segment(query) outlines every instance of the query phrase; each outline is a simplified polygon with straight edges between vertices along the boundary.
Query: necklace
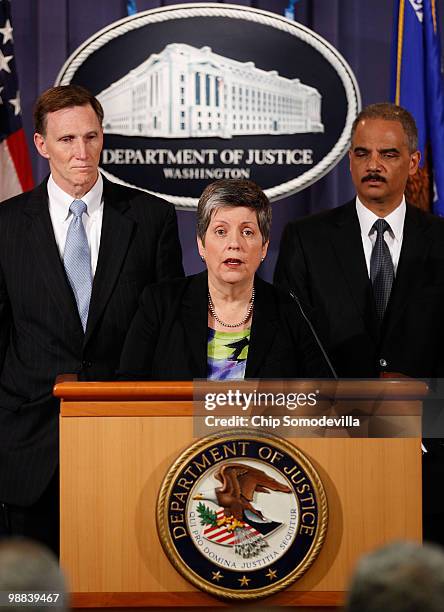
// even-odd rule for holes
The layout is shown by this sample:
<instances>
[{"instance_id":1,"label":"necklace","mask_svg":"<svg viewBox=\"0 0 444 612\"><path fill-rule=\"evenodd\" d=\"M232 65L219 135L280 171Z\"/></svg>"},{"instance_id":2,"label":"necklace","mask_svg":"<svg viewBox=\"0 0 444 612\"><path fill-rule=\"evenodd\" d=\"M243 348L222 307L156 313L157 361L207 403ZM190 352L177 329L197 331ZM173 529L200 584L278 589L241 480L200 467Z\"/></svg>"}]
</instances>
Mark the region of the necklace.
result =
<instances>
[{"instance_id":1,"label":"necklace","mask_svg":"<svg viewBox=\"0 0 444 612\"><path fill-rule=\"evenodd\" d=\"M243 325L247 322L250 317L253 310L255 294L255 290L253 286L252 294L249 307L245 316L240 322L232 324L225 323L218 317L215 311L214 305L211 296L209 291L208 293L208 307L210 312L213 317L220 325L231 328L239 327Z\"/></svg>"}]
</instances>

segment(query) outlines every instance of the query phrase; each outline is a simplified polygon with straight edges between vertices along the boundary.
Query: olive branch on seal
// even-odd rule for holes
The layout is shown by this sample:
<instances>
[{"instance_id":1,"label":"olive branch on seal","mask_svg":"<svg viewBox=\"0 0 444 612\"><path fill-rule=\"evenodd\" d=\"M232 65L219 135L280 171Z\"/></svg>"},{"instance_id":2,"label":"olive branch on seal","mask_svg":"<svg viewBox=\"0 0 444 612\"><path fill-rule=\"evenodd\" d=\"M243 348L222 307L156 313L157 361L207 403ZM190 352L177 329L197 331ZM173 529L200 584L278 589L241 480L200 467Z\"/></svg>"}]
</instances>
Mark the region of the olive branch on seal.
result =
<instances>
[{"instance_id":1,"label":"olive branch on seal","mask_svg":"<svg viewBox=\"0 0 444 612\"><path fill-rule=\"evenodd\" d=\"M215 511L213 511L207 506L201 502L197 505L197 511L199 515L201 521L201 525L206 525L217 526L217 515Z\"/></svg>"}]
</instances>

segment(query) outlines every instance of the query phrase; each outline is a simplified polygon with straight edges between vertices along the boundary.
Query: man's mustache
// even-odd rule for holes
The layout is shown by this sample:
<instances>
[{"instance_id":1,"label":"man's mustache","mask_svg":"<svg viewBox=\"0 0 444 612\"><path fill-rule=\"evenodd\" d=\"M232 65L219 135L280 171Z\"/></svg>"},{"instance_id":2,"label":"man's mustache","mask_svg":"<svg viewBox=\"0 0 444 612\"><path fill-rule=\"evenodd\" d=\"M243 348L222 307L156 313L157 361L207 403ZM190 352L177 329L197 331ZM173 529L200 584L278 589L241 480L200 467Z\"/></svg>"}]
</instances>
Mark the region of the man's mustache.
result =
<instances>
[{"instance_id":1,"label":"man's mustache","mask_svg":"<svg viewBox=\"0 0 444 612\"><path fill-rule=\"evenodd\" d=\"M387 182L385 178L382 176L378 174L368 174L361 179L361 182L367 182L371 180L383 182Z\"/></svg>"}]
</instances>

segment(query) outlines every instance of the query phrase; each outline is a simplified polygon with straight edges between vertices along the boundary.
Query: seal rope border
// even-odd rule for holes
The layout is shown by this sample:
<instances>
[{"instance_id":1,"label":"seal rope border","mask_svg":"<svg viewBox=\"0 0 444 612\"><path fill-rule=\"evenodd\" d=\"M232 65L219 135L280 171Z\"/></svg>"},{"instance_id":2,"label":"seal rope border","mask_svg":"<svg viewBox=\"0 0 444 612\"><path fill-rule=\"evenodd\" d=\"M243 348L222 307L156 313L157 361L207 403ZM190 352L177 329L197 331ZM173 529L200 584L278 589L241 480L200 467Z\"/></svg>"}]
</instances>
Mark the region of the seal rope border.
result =
<instances>
[{"instance_id":1,"label":"seal rope border","mask_svg":"<svg viewBox=\"0 0 444 612\"><path fill-rule=\"evenodd\" d=\"M318 527L316 536L304 560L284 578L269 586L247 591L237 591L220 587L215 587L191 570L179 556L172 541L168 525L168 507L166 503L170 496L173 488L175 478L179 472L197 452L205 450L215 443L221 442L221 434L213 434L199 440L184 450L169 468L160 486L156 509L156 522L159 538L165 553L176 570L194 586L214 596L232 601L236 600L253 600L270 596L285 589L292 584L306 572L316 559L324 543L328 526L328 503L324 487L317 471L310 460L296 447L287 441L270 434L258 431L250 433L237 429L225 432L224 437L236 436L241 439L267 440L297 460L312 481L318 505Z\"/></svg>"},{"instance_id":2,"label":"seal rope border","mask_svg":"<svg viewBox=\"0 0 444 612\"><path fill-rule=\"evenodd\" d=\"M349 145L351 126L361 107L360 91L355 77L349 65L340 53L322 37L305 26L268 11L229 4L223 5L212 3L195 4L191 3L151 9L117 21L104 28L88 39L66 60L56 79L55 85L65 85L70 83L77 70L89 56L112 40L135 29L154 23L159 23L176 19L198 17L222 17L246 20L275 28L298 38L318 51L336 71L344 87L348 104L347 115L343 130L336 144L318 164L298 177L265 190L265 194L272 201L289 196L311 185L322 177L339 162L346 152ZM175 205L177 209L193 210L197 208L198 198L170 195L142 188L122 180L101 168L103 174L115 182L144 191L162 198Z\"/></svg>"}]
</instances>

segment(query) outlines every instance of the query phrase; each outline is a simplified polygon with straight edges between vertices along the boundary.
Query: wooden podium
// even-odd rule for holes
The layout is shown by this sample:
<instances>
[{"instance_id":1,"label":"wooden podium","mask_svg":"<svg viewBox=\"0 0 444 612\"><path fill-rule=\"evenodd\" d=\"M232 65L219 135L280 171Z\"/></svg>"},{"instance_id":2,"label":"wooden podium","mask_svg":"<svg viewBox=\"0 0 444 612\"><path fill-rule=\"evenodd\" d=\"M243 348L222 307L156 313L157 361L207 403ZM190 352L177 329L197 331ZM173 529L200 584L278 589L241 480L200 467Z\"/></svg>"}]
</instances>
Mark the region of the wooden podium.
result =
<instances>
[{"instance_id":1,"label":"wooden podium","mask_svg":"<svg viewBox=\"0 0 444 612\"><path fill-rule=\"evenodd\" d=\"M74 608L129 607L226 607L230 605L196 589L183 578L170 563L161 546L156 529L156 501L160 485L169 467L183 450L193 442L192 403L192 383L82 383L65 381L56 383L54 394L61 399L60 434L61 522L61 563L67 574L72 594L72 604ZM306 574L289 588L253 605L266 607L291 605L312 610L334 608L343 603L347 583L357 560L363 553L395 539L421 540L421 454L419 438L375 439L333 437L289 439L312 460L324 484L329 505L329 521L326 539L319 556ZM380 396L395 394L403 410L409 406L416 415L427 388L422 383L399 380L387 380L366 382L340 382L339 396L367 399L376 393Z\"/></svg>"}]
</instances>

